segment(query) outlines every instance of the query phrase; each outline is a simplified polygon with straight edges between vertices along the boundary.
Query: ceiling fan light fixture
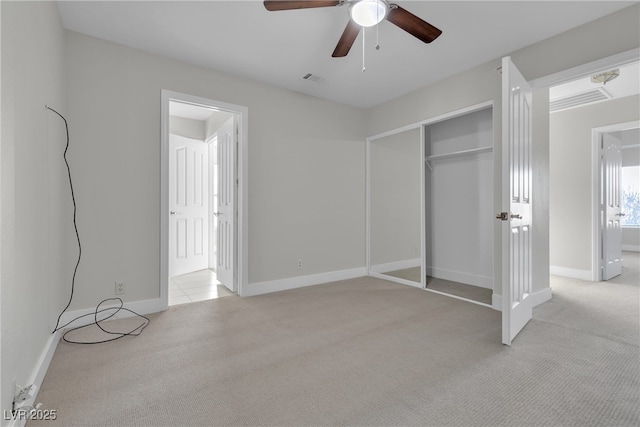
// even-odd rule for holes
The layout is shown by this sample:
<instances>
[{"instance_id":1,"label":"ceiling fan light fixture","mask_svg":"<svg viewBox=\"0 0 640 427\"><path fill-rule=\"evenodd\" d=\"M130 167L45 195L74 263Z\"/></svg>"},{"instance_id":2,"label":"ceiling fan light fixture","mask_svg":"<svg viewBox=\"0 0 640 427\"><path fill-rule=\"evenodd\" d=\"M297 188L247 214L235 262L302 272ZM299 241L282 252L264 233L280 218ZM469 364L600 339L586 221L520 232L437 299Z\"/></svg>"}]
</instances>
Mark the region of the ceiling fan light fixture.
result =
<instances>
[{"instance_id":1,"label":"ceiling fan light fixture","mask_svg":"<svg viewBox=\"0 0 640 427\"><path fill-rule=\"evenodd\" d=\"M590 78L593 83L602 83L603 85L610 81L615 79L615 78L619 77L620 73L620 69L613 69L615 70L608 71L594 75Z\"/></svg>"},{"instance_id":2,"label":"ceiling fan light fixture","mask_svg":"<svg viewBox=\"0 0 640 427\"><path fill-rule=\"evenodd\" d=\"M382 0L361 0L352 4L352 5L349 11L350 15L354 22L363 27L370 27L375 25L382 21L386 16L389 8L386 2Z\"/></svg>"}]
</instances>

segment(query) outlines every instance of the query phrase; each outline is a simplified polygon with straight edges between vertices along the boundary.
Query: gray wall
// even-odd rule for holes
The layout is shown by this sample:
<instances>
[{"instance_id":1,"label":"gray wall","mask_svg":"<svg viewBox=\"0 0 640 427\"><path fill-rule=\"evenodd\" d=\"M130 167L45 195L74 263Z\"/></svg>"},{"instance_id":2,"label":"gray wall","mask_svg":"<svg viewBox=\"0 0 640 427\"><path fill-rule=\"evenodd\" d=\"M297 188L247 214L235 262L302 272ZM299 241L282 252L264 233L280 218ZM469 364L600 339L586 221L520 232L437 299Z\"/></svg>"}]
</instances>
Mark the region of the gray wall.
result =
<instances>
[{"instance_id":1,"label":"gray wall","mask_svg":"<svg viewBox=\"0 0 640 427\"><path fill-rule=\"evenodd\" d=\"M158 298L159 290L160 116L160 90L166 89L249 107L249 283L364 267L364 111L273 87L253 81L201 68L72 32L66 32L70 114L73 122L73 136L84 143L73 152L72 160L78 179L79 222L84 232L85 253L73 309L91 307L102 299L113 295L113 280L127 282L127 301ZM304 270L297 270L297 259L304 260ZM114 175L114 165L118 165L118 173Z\"/></svg>"},{"instance_id":2,"label":"gray wall","mask_svg":"<svg viewBox=\"0 0 640 427\"><path fill-rule=\"evenodd\" d=\"M640 95L628 97L557 112L550 115L550 176L551 180L550 207L551 222L550 227L550 261L551 265L589 278L593 267L591 253L592 243L592 183L594 179L592 161L592 128L627 122L640 119Z\"/></svg>"},{"instance_id":3,"label":"gray wall","mask_svg":"<svg viewBox=\"0 0 640 427\"><path fill-rule=\"evenodd\" d=\"M627 148L623 150L622 166L636 166L640 165L640 147L637 145L640 144L640 129L634 129L617 132L613 132L621 138L624 146L635 146L632 148ZM623 250L627 250L640 251L640 228L631 228L629 227L622 230L622 240ZM625 186L627 185L623 182Z\"/></svg>"},{"instance_id":4,"label":"gray wall","mask_svg":"<svg viewBox=\"0 0 640 427\"><path fill-rule=\"evenodd\" d=\"M64 35L56 3L0 2L1 18L1 106L2 118L0 156L1 183L0 268L1 379L0 398L3 411L10 409L13 394L12 380L24 386L33 381L38 361L51 335L58 313L67 302L70 291L70 279L77 252L71 222L71 201L62 154L66 143L64 123L58 116L44 108L46 104L68 117L64 76ZM82 143L77 140L72 140L71 152Z\"/></svg>"}]
</instances>

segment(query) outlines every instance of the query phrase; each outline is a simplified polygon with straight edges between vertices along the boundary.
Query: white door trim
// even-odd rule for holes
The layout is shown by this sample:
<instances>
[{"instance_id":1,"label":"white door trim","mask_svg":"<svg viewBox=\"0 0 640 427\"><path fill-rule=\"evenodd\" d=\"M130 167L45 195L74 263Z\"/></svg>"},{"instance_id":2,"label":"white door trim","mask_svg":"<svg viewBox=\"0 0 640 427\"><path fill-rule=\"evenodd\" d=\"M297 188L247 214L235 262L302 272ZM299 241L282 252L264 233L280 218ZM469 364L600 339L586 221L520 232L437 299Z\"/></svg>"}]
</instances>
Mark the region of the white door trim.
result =
<instances>
[{"instance_id":1,"label":"white door trim","mask_svg":"<svg viewBox=\"0 0 640 427\"><path fill-rule=\"evenodd\" d=\"M601 158L602 151L600 142L604 134L619 131L640 128L640 120L626 122L599 127L592 129L592 191L591 200L592 212L591 216L592 230L592 259L591 280L596 282L602 280L603 261L600 255L600 249L602 242L602 225L600 219L600 208L599 204L601 180L600 168L602 163Z\"/></svg>"},{"instance_id":2,"label":"white door trim","mask_svg":"<svg viewBox=\"0 0 640 427\"><path fill-rule=\"evenodd\" d=\"M237 240L237 283L238 295L242 296L248 280L248 107L236 105L191 95L162 89L161 94L161 125L160 186L160 296L162 309L166 310L168 306L168 236L169 214L168 188L169 170L169 104L171 100L203 106L239 115L237 162L238 169L237 204L238 213Z\"/></svg>"}]
</instances>

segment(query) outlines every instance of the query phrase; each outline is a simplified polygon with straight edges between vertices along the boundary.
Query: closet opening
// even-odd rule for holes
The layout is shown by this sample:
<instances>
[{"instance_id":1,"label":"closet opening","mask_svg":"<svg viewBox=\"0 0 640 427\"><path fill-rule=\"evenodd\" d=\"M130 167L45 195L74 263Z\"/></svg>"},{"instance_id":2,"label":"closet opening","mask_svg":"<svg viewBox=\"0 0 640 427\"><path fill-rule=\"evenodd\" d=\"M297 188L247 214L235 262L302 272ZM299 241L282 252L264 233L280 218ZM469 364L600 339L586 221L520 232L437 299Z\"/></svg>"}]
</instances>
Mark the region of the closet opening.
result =
<instances>
[{"instance_id":1,"label":"closet opening","mask_svg":"<svg viewBox=\"0 0 640 427\"><path fill-rule=\"evenodd\" d=\"M494 308L494 256L501 231L496 229L495 212L499 210L494 199L495 167L494 153L493 101L483 103L367 138L367 265L369 275Z\"/></svg>"},{"instance_id":2,"label":"closet opening","mask_svg":"<svg viewBox=\"0 0 640 427\"><path fill-rule=\"evenodd\" d=\"M493 291L494 235L495 216L493 184L494 172L493 143L493 108L489 107L460 116L424 126L425 166L425 261L426 289L463 298L488 305L492 304Z\"/></svg>"}]
</instances>

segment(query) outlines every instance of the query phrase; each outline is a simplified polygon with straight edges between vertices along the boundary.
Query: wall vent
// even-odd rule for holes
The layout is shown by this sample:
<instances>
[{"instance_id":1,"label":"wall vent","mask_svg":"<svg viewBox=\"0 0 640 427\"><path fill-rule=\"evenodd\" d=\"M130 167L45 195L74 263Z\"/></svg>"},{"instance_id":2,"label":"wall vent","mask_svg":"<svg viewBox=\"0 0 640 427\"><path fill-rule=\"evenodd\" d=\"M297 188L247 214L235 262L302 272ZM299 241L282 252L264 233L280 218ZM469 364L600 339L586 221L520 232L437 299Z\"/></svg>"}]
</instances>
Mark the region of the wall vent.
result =
<instances>
[{"instance_id":1,"label":"wall vent","mask_svg":"<svg viewBox=\"0 0 640 427\"><path fill-rule=\"evenodd\" d=\"M550 112L555 112L588 104L613 98L603 87L598 87L598 88L576 94L571 95L555 99L550 101Z\"/></svg>"},{"instance_id":2,"label":"wall vent","mask_svg":"<svg viewBox=\"0 0 640 427\"><path fill-rule=\"evenodd\" d=\"M319 76L315 75L312 74L312 73L308 73L302 77L304 79L313 82L318 83L322 83L326 81L325 79Z\"/></svg>"}]
</instances>

